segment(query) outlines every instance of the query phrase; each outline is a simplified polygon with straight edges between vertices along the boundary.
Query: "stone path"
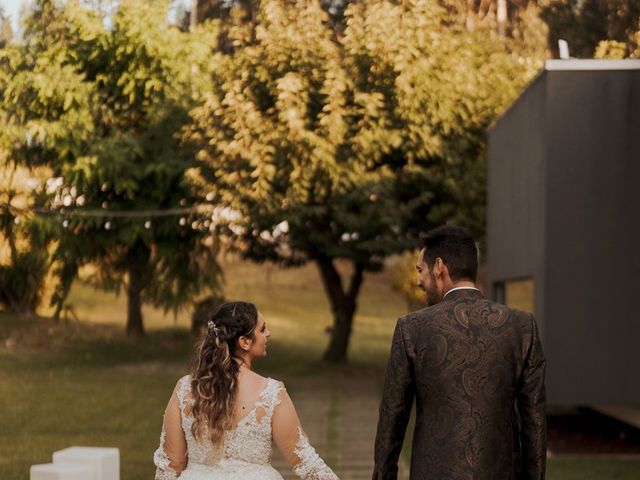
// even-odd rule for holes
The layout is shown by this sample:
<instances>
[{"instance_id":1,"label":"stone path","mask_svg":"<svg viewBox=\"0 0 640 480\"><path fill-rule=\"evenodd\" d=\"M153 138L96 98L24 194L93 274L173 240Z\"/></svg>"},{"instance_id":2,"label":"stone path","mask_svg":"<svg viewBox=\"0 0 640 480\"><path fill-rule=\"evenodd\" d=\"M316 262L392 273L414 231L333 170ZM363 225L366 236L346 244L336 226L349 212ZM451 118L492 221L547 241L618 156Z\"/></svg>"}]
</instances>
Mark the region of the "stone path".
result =
<instances>
[{"instance_id":1,"label":"stone path","mask_svg":"<svg viewBox=\"0 0 640 480\"><path fill-rule=\"evenodd\" d=\"M287 386L311 443L322 457L336 472L342 480L370 480L373 468L373 447L377 421L380 392L378 383L363 376L344 376L328 378L322 377L299 379L289 382ZM286 480L293 480L297 478L291 472L279 453L274 452L273 464L282 474ZM399 479L408 479L408 469L403 461L400 465Z\"/></svg>"}]
</instances>

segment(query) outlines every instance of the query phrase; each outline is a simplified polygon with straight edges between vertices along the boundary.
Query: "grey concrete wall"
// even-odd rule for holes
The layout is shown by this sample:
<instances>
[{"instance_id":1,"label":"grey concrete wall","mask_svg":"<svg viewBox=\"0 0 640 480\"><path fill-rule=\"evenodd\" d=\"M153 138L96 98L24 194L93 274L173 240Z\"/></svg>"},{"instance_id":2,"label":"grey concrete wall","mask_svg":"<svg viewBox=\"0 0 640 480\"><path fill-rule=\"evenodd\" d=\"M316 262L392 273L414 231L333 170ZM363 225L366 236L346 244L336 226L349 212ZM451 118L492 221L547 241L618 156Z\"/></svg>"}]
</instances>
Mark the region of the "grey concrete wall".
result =
<instances>
[{"instance_id":1,"label":"grey concrete wall","mask_svg":"<svg viewBox=\"0 0 640 480\"><path fill-rule=\"evenodd\" d=\"M545 126L546 84L544 75L537 78L522 95L489 131L488 146L488 175L487 242L488 251L487 282L489 287L497 281L534 277L534 310L544 336L544 319L542 313L544 285L544 257L545 153Z\"/></svg>"},{"instance_id":2,"label":"grey concrete wall","mask_svg":"<svg viewBox=\"0 0 640 480\"><path fill-rule=\"evenodd\" d=\"M550 399L559 403L640 403L640 375L637 370L640 365L640 296L640 122L640 71L548 72L546 77L547 93L547 184L544 300L544 316L546 323L545 346L549 360L548 388Z\"/></svg>"},{"instance_id":3,"label":"grey concrete wall","mask_svg":"<svg viewBox=\"0 0 640 480\"><path fill-rule=\"evenodd\" d=\"M547 358L547 389L549 402L565 404L640 404L640 311L637 305L640 300L640 68L612 72L600 63L595 70L569 62L572 71L563 71L560 64L542 74L489 132L487 245L488 249L487 283L533 276L535 293L534 309L540 325Z\"/></svg>"}]
</instances>

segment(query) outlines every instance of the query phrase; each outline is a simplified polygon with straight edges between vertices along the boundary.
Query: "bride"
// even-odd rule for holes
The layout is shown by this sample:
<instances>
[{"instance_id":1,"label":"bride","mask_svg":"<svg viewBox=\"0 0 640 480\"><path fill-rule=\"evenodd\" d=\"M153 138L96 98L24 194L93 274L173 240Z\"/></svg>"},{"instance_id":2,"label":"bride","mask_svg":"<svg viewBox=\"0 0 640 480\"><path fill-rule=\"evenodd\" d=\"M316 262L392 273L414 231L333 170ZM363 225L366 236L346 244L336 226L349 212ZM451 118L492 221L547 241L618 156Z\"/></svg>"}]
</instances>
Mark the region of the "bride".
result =
<instances>
[{"instance_id":1,"label":"bride","mask_svg":"<svg viewBox=\"0 0 640 480\"><path fill-rule=\"evenodd\" d=\"M241 301L222 304L213 314L197 350L192 372L178 381L165 412L159 448L155 451L156 480L282 480L282 476L270 465L273 440L298 477L308 480L339 480L335 474L318 455L310 444L302 428L293 404L282 383L273 379L260 376L251 370L253 360L265 356L269 331L262 317L253 304Z\"/></svg>"}]
</instances>

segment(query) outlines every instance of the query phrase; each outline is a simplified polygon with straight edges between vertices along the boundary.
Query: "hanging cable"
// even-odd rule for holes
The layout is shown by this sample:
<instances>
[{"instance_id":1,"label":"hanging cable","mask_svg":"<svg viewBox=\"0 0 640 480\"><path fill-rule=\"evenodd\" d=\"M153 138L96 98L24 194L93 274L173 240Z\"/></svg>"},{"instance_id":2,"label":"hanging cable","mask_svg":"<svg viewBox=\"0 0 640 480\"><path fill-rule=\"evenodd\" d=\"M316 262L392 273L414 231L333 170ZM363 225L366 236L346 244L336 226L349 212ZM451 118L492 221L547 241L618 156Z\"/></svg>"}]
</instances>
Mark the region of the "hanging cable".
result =
<instances>
[{"instance_id":1,"label":"hanging cable","mask_svg":"<svg viewBox=\"0 0 640 480\"><path fill-rule=\"evenodd\" d=\"M213 208L213 205L202 204L189 207L164 209L144 210L116 210L94 209L66 209L57 210L35 207L26 209L13 206L4 202L0 207L11 211L15 214L19 214L24 215L30 213L38 215L45 215L69 217L118 218L151 218L175 216L197 213L198 210Z\"/></svg>"}]
</instances>

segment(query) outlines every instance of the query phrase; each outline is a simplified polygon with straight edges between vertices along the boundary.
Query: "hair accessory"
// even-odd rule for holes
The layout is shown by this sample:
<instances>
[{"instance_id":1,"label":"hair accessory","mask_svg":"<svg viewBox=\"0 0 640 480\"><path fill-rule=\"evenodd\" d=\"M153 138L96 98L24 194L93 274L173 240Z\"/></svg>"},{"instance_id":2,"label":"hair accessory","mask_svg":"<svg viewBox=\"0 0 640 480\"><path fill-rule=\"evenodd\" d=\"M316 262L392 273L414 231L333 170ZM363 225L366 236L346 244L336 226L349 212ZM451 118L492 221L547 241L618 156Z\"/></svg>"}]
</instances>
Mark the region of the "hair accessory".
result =
<instances>
[{"instance_id":1,"label":"hair accessory","mask_svg":"<svg viewBox=\"0 0 640 480\"><path fill-rule=\"evenodd\" d=\"M209 320L207 326L208 324L208 329L210 330L212 329L216 338L219 336L220 330L212 320Z\"/></svg>"}]
</instances>

